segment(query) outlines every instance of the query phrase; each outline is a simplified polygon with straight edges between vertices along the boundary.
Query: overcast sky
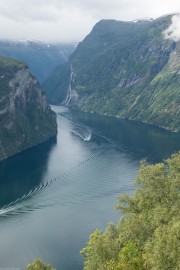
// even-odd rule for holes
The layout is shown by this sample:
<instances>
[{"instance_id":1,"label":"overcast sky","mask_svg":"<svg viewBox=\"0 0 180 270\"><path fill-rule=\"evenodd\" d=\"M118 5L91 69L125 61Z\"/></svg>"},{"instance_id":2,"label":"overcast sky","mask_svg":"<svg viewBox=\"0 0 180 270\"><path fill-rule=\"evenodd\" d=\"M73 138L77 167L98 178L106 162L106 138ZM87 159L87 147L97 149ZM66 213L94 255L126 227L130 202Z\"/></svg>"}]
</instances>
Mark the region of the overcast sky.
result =
<instances>
[{"instance_id":1,"label":"overcast sky","mask_svg":"<svg viewBox=\"0 0 180 270\"><path fill-rule=\"evenodd\" d=\"M13 39L17 40L22 39L32 39L50 42L76 42L80 41L89 33L96 22L102 19L133 20L134 19L146 17L151 17L155 18L167 14L180 12L180 0L0 0L0 39Z\"/></svg>"}]
</instances>

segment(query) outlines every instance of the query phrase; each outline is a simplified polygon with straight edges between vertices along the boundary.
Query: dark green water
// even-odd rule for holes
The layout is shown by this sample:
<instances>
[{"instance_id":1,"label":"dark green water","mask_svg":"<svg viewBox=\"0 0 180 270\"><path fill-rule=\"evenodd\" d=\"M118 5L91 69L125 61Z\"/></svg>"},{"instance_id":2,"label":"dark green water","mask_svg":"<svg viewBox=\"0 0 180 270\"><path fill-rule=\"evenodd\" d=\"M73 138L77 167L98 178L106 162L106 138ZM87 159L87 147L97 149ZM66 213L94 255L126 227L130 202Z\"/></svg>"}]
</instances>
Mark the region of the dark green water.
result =
<instances>
[{"instance_id":1,"label":"dark green water","mask_svg":"<svg viewBox=\"0 0 180 270\"><path fill-rule=\"evenodd\" d=\"M104 229L108 221L116 222L121 214L113 210L117 197L123 193L132 193L134 189L134 180L141 159L146 158L151 162L158 162L168 157L174 152L180 149L180 134L174 134L155 127L135 122L76 112L71 112L67 109L62 107L53 107L58 115L59 130L57 140L53 139L48 142L18 155L0 164L0 258L1 268L19 268L24 269L26 264L32 261L35 257L39 257L48 262L58 269L65 270L70 270L82 269L83 262L79 252L83 247L88 239L89 234L96 228Z\"/></svg>"}]
</instances>

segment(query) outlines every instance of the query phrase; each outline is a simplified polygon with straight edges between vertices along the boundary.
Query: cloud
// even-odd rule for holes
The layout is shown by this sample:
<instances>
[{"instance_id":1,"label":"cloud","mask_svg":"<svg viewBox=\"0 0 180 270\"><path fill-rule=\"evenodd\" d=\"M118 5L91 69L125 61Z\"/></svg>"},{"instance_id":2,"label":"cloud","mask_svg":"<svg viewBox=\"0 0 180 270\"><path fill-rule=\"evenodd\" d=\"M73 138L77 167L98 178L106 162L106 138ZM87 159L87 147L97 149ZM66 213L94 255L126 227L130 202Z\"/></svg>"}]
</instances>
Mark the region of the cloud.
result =
<instances>
[{"instance_id":1,"label":"cloud","mask_svg":"<svg viewBox=\"0 0 180 270\"><path fill-rule=\"evenodd\" d=\"M90 31L96 22L103 19L131 20L144 17L151 17L155 18L168 13L177 13L180 9L180 1L174 0L169 1L169 0L117 0L8 0L4 1L0 1L0 39L35 39L43 41L60 42L74 42L81 41Z\"/></svg>"},{"instance_id":2,"label":"cloud","mask_svg":"<svg viewBox=\"0 0 180 270\"><path fill-rule=\"evenodd\" d=\"M164 35L166 39L171 39L175 41L176 42L180 41L180 14L176 14L178 15L174 15L172 18L172 22L170 26L164 31Z\"/></svg>"},{"instance_id":3,"label":"cloud","mask_svg":"<svg viewBox=\"0 0 180 270\"><path fill-rule=\"evenodd\" d=\"M6 4L3 3L3 1L0 1L0 15L13 21L21 22L34 21L56 21L59 15L59 9L57 9L56 5L51 4L51 1L43 0L37 0L39 1L31 0L27 1L23 0L15 0L17 1L11 0L6 0Z\"/></svg>"},{"instance_id":4,"label":"cloud","mask_svg":"<svg viewBox=\"0 0 180 270\"><path fill-rule=\"evenodd\" d=\"M13 20L7 17L0 16L0 39L21 40L27 39L31 39L46 42L56 43L59 42L63 43L78 42L91 31L92 27L96 21L92 19L92 18L88 16L84 17L79 11L78 9L73 9L72 11L63 9L59 12L59 16L56 20L52 19L44 20L28 19L21 21L17 20Z\"/></svg>"}]
</instances>

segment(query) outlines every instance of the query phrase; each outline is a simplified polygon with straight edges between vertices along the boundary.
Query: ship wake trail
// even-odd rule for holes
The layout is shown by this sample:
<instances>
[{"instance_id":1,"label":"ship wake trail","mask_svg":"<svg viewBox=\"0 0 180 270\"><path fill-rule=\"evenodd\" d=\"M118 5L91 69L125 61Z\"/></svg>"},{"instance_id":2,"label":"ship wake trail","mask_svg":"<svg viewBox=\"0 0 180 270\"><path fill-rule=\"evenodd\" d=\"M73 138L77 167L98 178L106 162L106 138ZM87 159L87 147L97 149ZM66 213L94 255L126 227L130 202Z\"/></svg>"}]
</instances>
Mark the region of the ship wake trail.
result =
<instances>
[{"instance_id":1,"label":"ship wake trail","mask_svg":"<svg viewBox=\"0 0 180 270\"><path fill-rule=\"evenodd\" d=\"M18 212L31 211L38 208L37 204L31 207L30 200L33 196L37 195L48 188L53 184L57 184L61 186L61 187L70 184L70 183L72 179L71 177L68 177L73 174L75 171L79 170L82 166L86 166L86 164L94 159L98 157L98 152L95 152L94 154L90 156L86 159L80 162L75 166L70 169L66 172L49 180L35 188L31 190L26 194L7 204L6 204L0 208L0 217L10 215L8 214L13 214Z\"/></svg>"}]
</instances>

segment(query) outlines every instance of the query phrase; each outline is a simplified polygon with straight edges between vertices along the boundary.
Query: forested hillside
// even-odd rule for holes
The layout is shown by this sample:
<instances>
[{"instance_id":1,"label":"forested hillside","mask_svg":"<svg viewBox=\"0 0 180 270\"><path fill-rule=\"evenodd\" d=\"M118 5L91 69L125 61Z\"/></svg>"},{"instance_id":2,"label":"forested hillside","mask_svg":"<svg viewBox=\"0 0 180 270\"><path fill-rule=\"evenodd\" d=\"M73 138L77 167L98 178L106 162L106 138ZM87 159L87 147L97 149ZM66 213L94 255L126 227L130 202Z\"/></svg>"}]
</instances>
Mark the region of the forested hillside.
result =
<instances>
[{"instance_id":1,"label":"forested hillside","mask_svg":"<svg viewBox=\"0 0 180 270\"><path fill-rule=\"evenodd\" d=\"M96 24L90 34L80 43L75 51L70 57L69 63L65 65L56 71L56 86L51 88L45 86L48 96L49 101L56 104L64 102L71 107L86 111L146 122L174 131L180 131L180 42L176 42L171 39L165 39L164 32L171 23L172 14L153 20L142 20L134 22L126 22L111 20L103 20ZM52 74L47 85L53 84ZM64 99L65 93L70 96ZM64 101L68 99L68 103Z\"/></svg>"},{"instance_id":2,"label":"forested hillside","mask_svg":"<svg viewBox=\"0 0 180 270\"><path fill-rule=\"evenodd\" d=\"M109 224L105 232L96 229L91 235L86 247L81 252L85 258L84 270L164 270L180 270L180 178L180 153L174 155L163 163L153 165L149 165L144 162L141 165L137 178L137 188L134 196L123 195L118 199L117 209L121 210L122 216L118 224Z\"/></svg>"}]
</instances>

